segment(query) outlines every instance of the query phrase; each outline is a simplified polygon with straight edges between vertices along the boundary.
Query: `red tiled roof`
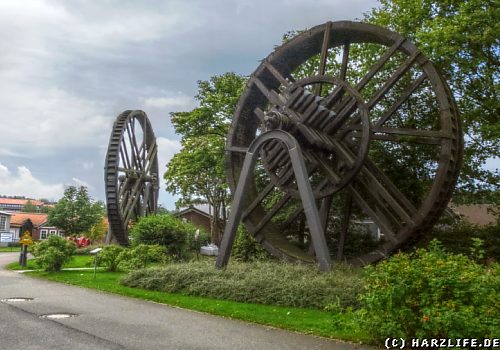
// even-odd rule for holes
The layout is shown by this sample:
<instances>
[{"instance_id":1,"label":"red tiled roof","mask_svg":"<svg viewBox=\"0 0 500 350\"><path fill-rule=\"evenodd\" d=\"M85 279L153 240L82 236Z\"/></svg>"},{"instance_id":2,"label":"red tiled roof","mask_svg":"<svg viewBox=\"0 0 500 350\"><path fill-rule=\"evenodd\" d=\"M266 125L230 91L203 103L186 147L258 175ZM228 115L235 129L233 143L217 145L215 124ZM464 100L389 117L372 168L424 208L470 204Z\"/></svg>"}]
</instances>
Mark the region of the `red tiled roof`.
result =
<instances>
[{"instance_id":1,"label":"red tiled roof","mask_svg":"<svg viewBox=\"0 0 500 350\"><path fill-rule=\"evenodd\" d=\"M45 223L46 223L48 218L48 214L42 213L12 213L11 220L11 226L20 226L28 219L30 219L33 224L34 227L39 227Z\"/></svg>"},{"instance_id":2,"label":"red tiled roof","mask_svg":"<svg viewBox=\"0 0 500 350\"><path fill-rule=\"evenodd\" d=\"M0 198L0 204L7 204L18 205L22 205L24 206L29 201L34 205L38 206L42 206L46 204L45 203L41 201L37 200L27 199L5 198Z\"/></svg>"}]
</instances>

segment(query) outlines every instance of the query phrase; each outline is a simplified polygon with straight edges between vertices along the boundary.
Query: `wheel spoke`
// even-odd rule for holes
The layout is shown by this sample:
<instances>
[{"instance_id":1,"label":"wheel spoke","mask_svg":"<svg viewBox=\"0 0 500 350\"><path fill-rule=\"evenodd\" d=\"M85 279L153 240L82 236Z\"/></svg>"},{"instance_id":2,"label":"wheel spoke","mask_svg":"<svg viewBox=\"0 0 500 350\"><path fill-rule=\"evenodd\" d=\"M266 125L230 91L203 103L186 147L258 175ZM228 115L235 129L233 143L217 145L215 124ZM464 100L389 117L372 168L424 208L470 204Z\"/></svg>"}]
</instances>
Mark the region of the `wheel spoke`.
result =
<instances>
[{"instance_id":1,"label":"wheel spoke","mask_svg":"<svg viewBox=\"0 0 500 350\"><path fill-rule=\"evenodd\" d=\"M342 214L341 228L340 228L338 245L337 252L337 261L342 261L344 253L344 247L349 225L350 223L350 219L352 211L352 193L348 190L346 193Z\"/></svg>"},{"instance_id":2,"label":"wheel spoke","mask_svg":"<svg viewBox=\"0 0 500 350\"><path fill-rule=\"evenodd\" d=\"M401 106L413 93L422 83L426 77L425 73L422 73L416 80L412 82L412 84L408 86L397 101L388 109L384 113L376 123L375 126L380 126L384 124Z\"/></svg>"},{"instance_id":3,"label":"wheel spoke","mask_svg":"<svg viewBox=\"0 0 500 350\"><path fill-rule=\"evenodd\" d=\"M373 210L371 206L367 203L361 194L350 184L347 189L352 193L352 197L354 201L359 207L361 209L368 215L383 232L385 237L394 243L397 243L397 240L395 236L395 233L392 228L387 222L387 220L378 213Z\"/></svg>"},{"instance_id":4,"label":"wheel spoke","mask_svg":"<svg viewBox=\"0 0 500 350\"><path fill-rule=\"evenodd\" d=\"M404 208L410 217L420 216L416 208L413 203L409 200L407 198L398 188L370 158L366 158L364 164L364 168L367 170L364 170L368 172L378 179L377 183L379 182L391 193L393 197L397 199Z\"/></svg>"},{"instance_id":5,"label":"wheel spoke","mask_svg":"<svg viewBox=\"0 0 500 350\"><path fill-rule=\"evenodd\" d=\"M120 154L124 163L124 167L130 169L132 168L132 165L130 160L129 155L128 149L125 141L123 137L122 139L120 149Z\"/></svg>"},{"instance_id":6,"label":"wheel spoke","mask_svg":"<svg viewBox=\"0 0 500 350\"><path fill-rule=\"evenodd\" d=\"M345 93L345 88L341 85L335 87L333 91L320 102L322 106L323 106L328 109L332 108L333 105L340 101L343 97Z\"/></svg>"},{"instance_id":7,"label":"wheel spoke","mask_svg":"<svg viewBox=\"0 0 500 350\"><path fill-rule=\"evenodd\" d=\"M318 155L314 153L312 153L313 158L315 159L319 167L323 172L323 173L331 184L335 185L340 183L341 182L341 178L339 174L335 173L333 169L327 164L325 160Z\"/></svg>"},{"instance_id":8,"label":"wheel spoke","mask_svg":"<svg viewBox=\"0 0 500 350\"><path fill-rule=\"evenodd\" d=\"M141 158L139 150L137 144L135 133L132 133L129 127L130 124L127 124L126 129L129 139L132 151L132 159L137 169L139 169L143 170L143 168L141 162L140 163Z\"/></svg>"},{"instance_id":9,"label":"wheel spoke","mask_svg":"<svg viewBox=\"0 0 500 350\"><path fill-rule=\"evenodd\" d=\"M286 80L286 78L267 60L266 59L263 63L266 68L280 83L282 86L287 87L291 84L289 83L295 81L292 77L288 75Z\"/></svg>"},{"instance_id":10,"label":"wheel spoke","mask_svg":"<svg viewBox=\"0 0 500 350\"><path fill-rule=\"evenodd\" d=\"M423 130L407 128L396 128L390 127L376 126L370 129L372 134L371 139L375 140L379 140L399 142L409 142L422 144L437 145L442 144L443 140L451 139L453 136L444 132L435 130ZM353 126L350 126L342 130L344 135L351 131L360 131L362 127L358 124ZM355 138L361 138L362 136L360 132L356 132L351 134Z\"/></svg>"},{"instance_id":11,"label":"wheel spoke","mask_svg":"<svg viewBox=\"0 0 500 350\"><path fill-rule=\"evenodd\" d=\"M282 207L286 205L291 198L290 194L286 194L269 210L268 210L264 216L259 222L251 231L250 233L254 236L258 234L270 221Z\"/></svg>"},{"instance_id":12,"label":"wheel spoke","mask_svg":"<svg viewBox=\"0 0 500 350\"><path fill-rule=\"evenodd\" d=\"M273 90L269 90L260 80L255 77L250 77L250 82L254 84L268 100L270 102L275 105L279 106L283 106L284 104L277 92Z\"/></svg>"},{"instance_id":13,"label":"wheel spoke","mask_svg":"<svg viewBox=\"0 0 500 350\"><path fill-rule=\"evenodd\" d=\"M263 110L258 107L254 109L254 114L258 117L261 124L263 125L265 122L265 114Z\"/></svg>"},{"instance_id":14,"label":"wheel spoke","mask_svg":"<svg viewBox=\"0 0 500 350\"><path fill-rule=\"evenodd\" d=\"M379 59L370 69L356 85L356 90L361 91L366 85L379 71L383 66L397 50L403 43L405 40L404 38L400 38L389 48L386 51Z\"/></svg>"},{"instance_id":15,"label":"wheel spoke","mask_svg":"<svg viewBox=\"0 0 500 350\"><path fill-rule=\"evenodd\" d=\"M349 55L350 45L349 43L345 43L343 47L342 60L341 69L339 75L339 79L343 81L346 81L346 77L348 66Z\"/></svg>"},{"instance_id":16,"label":"wheel spoke","mask_svg":"<svg viewBox=\"0 0 500 350\"><path fill-rule=\"evenodd\" d=\"M297 207L294 211L285 221L280 224L284 228L288 226L302 213L304 209L301 202L297 202ZM317 186L313 191L314 192L320 191L328 184L328 180L324 179Z\"/></svg>"},{"instance_id":17,"label":"wheel spoke","mask_svg":"<svg viewBox=\"0 0 500 350\"><path fill-rule=\"evenodd\" d=\"M401 38L388 49L370 69L357 84L355 88L357 91L361 91L366 85L393 55L405 40ZM356 109L356 102L354 97L351 96L343 101L338 108L339 112L333 123L327 126L323 125L328 133L334 133ZM369 109L373 108L374 106L387 92L407 70L411 65L406 62L401 66L397 70L381 89L379 89L371 99L369 103ZM407 61L413 63L417 56L414 53L415 57L411 56ZM347 65L348 57L345 57L345 65L347 70Z\"/></svg>"},{"instance_id":18,"label":"wheel spoke","mask_svg":"<svg viewBox=\"0 0 500 350\"><path fill-rule=\"evenodd\" d=\"M293 170L290 162L287 166L282 169L277 175L279 182L276 184L272 182L269 183L261 190L256 198L250 204L244 211L242 215L242 219L244 219L253 212L264 199L275 187L283 184L290 180L293 174Z\"/></svg>"},{"instance_id":19,"label":"wheel spoke","mask_svg":"<svg viewBox=\"0 0 500 350\"><path fill-rule=\"evenodd\" d=\"M320 56L320 61L318 75L324 75L325 73L326 66L327 62L330 37L331 26L331 22L327 22L325 26L324 34ZM321 97L322 83L320 83L315 86L314 90L314 94Z\"/></svg>"},{"instance_id":20,"label":"wheel spoke","mask_svg":"<svg viewBox=\"0 0 500 350\"><path fill-rule=\"evenodd\" d=\"M360 172L361 176L356 177L354 181L354 187L362 189L364 194L368 194L379 211L378 216L382 215L384 218L378 218L384 220L386 224L391 222L398 227L406 225L414 225L416 220L419 216L416 208L407 198L381 170L370 160L366 159L364 164Z\"/></svg>"},{"instance_id":21,"label":"wheel spoke","mask_svg":"<svg viewBox=\"0 0 500 350\"><path fill-rule=\"evenodd\" d=\"M385 83L375 94L370 100L367 104L370 110L375 107L375 106L388 92L396 83L411 67L420 54L420 51L415 51L411 56L407 58L403 64L399 66L389 79Z\"/></svg>"},{"instance_id":22,"label":"wheel spoke","mask_svg":"<svg viewBox=\"0 0 500 350\"><path fill-rule=\"evenodd\" d=\"M125 214L124 222L127 223L131 218L132 212L136 206L139 199L140 188L144 183L143 178L137 179L132 188L129 195L128 194L128 199L125 206L123 211ZM153 164L153 159L156 158L157 150L156 143L154 143L149 155L146 169L144 170L143 174L149 174L150 171Z\"/></svg>"}]
</instances>

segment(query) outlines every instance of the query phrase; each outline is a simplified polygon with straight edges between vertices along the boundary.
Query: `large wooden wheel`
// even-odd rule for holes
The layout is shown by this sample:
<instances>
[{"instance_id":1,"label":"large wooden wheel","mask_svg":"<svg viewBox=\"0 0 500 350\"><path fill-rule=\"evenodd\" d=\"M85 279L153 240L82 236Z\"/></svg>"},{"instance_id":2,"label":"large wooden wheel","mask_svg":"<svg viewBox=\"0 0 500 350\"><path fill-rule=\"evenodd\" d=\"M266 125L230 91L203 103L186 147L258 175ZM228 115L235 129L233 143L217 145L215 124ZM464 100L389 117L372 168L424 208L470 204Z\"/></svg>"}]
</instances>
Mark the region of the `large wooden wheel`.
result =
<instances>
[{"instance_id":1,"label":"large wooden wheel","mask_svg":"<svg viewBox=\"0 0 500 350\"><path fill-rule=\"evenodd\" d=\"M291 134L300 144L314 194L328 237L329 250L332 257L359 266L379 260L432 226L446 207L456 183L461 162L463 143L459 117L451 92L436 68L415 45L395 32L369 24L342 21L329 22L302 33L278 48L264 60L251 76L246 90L240 100L228 135L226 166L230 186L234 193L241 172L246 152L251 143L266 130L282 130ZM304 211L286 147L277 139L264 145L251 184L241 200L243 208L242 220L250 233L273 255L291 260L314 262L314 252L297 243L297 237L288 233L303 224ZM366 223L373 223L380 231L370 236L375 242L354 249L350 243L359 240ZM365 55L369 51L377 55L374 61L372 55ZM327 224L327 217L334 218Z\"/></svg>"},{"instance_id":2,"label":"large wooden wheel","mask_svg":"<svg viewBox=\"0 0 500 350\"><path fill-rule=\"evenodd\" d=\"M128 245L128 229L131 223L141 216L156 212L159 187L157 148L155 136L148 118L144 112L137 110L133 111L127 110L118 116L113 126L105 162L105 186L108 217L111 234L120 245Z\"/></svg>"}]
</instances>

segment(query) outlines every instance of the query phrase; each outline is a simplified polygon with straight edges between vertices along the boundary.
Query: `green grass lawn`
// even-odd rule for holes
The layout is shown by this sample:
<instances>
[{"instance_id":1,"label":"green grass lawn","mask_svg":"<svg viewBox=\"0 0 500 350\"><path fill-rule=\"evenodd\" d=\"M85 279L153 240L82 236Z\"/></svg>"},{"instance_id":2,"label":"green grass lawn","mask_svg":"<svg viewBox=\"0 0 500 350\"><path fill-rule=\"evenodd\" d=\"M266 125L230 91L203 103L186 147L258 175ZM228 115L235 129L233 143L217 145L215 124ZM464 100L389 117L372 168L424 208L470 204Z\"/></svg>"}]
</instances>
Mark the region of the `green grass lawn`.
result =
<instances>
[{"instance_id":1,"label":"green grass lawn","mask_svg":"<svg viewBox=\"0 0 500 350\"><path fill-rule=\"evenodd\" d=\"M38 271L29 272L28 275L35 277L127 296L156 302L217 315L304 333L356 342L368 342L368 335L363 332L355 315L351 313L341 314L318 310L255 304L250 304L170 293L160 292L128 287L120 285L119 281L126 274L118 272L107 272L99 271L94 280L93 271L63 271L56 273L49 273Z\"/></svg>"},{"instance_id":2,"label":"green grass lawn","mask_svg":"<svg viewBox=\"0 0 500 350\"><path fill-rule=\"evenodd\" d=\"M93 256L87 255L73 255L71 260L66 264L62 266L65 268L84 268L93 267ZM20 266L18 262L14 262L7 265L7 269L14 270L35 270L38 268L36 265L35 259L29 259L27 262L27 266L25 267Z\"/></svg>"},{"instance_id":3,"label":"green grass lawn","mask_svg":"<svg viewBox=\"0 0 500 350\"><path fill-rule=\"evenodd\" d=\"M5 252L20 252L20 247L0 247L0 253Z\"/></svg>"}]
</instances>

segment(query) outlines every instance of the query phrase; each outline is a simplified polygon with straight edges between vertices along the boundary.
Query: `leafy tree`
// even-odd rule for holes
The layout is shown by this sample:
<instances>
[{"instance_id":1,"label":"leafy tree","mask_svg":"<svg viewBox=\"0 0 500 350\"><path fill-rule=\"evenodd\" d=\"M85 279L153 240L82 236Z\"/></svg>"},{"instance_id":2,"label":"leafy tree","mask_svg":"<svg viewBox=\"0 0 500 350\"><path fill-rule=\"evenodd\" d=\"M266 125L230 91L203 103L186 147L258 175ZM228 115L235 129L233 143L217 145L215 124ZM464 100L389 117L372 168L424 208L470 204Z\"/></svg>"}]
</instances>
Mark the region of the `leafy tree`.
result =
<instances>
[{"instance_id":1,"label":"leafy tree","mask_svg":"<svg viewBox=\"0 0 500 350\"><path fill-rule=\"evenodd\" d=\"M93 225L88 231L83 234L92 241L92 242L102 240L105 236L107 233L108 228L105 221L101 218L98 222Z\"/></svg>"},{"instance_id":2,"label":"leafy tree","mask_svg":"<svg viewBox=\"0 0 500 350\"><path fill-rule=\"evenodd\" d=\"M167 253L173 255L179 258L181 258L187 247L187 242L189 235L193 235L197 228L193 225L189 223L185 223L170 214L164 214L162 215L152 215L140 218L138 222L133 227L130 232L133 239L134 244L159 245L166 247Z\"/></svg>"},{"instance_id":3,"label":"leafy tree","mask_svg":"<svg viewBox=\"0 0 500 350\"><path fill-rule=\"evenodd\" d=\"M101 220L104 214L104 208L102 202L94 202L88 194L87 188L83 186L77 189L76 187L70 186L65 191L64 195L49 212L48 219L49 224L64 230L66 235L75 234L81 234L88 231Z\"/></svg>"},{"instance_id":4,"label":"leafy tree","mask_svg":"<svg viewBox=\"0 0 500 350\"><path fill-rule=\"evenodd\" d=\"M486 160L500 155L500 107L499 88L500 42L498 33L500 32L500 13L495 1L489 0L380 0L381 5L366 15L365 19L369 22L390 28L413 40L426 55L432 59L441 70L449 83L457 101L464 122L465 142L465 161L459 184L461 192L474 191L484 197L485 193L499 191L500 177L499 170L489 171L483 168ZM498 200L498 195L491 198Z\"/></svg>"},{"instance_id":5,"label":"leafy tree","mask_svg":"<svg viewBox=\"0 0 500 350\"><path fill-rule=\"evenodd\" d=\"M246 82L245 78L234 73L226 73L219 76L214 76L208 81L198 81L199 92L196 97L200 106L189 112L175 112L171 114L171 120L176 132L182 136L181 143L183 147L180 152L176 154L168 164L164 177L167 183L167 191L182 196L176 206L182 206L191 204L208 203L212 209L211 229L212 241L217 244L219 243L222 224L225 220L225 212L229 196L225 173L224 160L224 150L226 137L237 102Z\"/></svg>"},{"instance_id":6,"label":"leafy tree","mask_svg":"<svg viewBox=\"0 0 500 350\"><path fill-rule=\"evenodd\" d=\"M24 204L22 211L24 212L31 213L38 212L40 208L35 205L29 200L28 200L25 205Z\"/></svg>"}]
</instances>

